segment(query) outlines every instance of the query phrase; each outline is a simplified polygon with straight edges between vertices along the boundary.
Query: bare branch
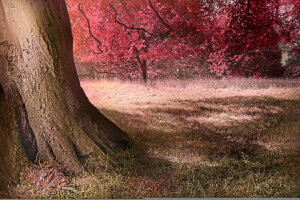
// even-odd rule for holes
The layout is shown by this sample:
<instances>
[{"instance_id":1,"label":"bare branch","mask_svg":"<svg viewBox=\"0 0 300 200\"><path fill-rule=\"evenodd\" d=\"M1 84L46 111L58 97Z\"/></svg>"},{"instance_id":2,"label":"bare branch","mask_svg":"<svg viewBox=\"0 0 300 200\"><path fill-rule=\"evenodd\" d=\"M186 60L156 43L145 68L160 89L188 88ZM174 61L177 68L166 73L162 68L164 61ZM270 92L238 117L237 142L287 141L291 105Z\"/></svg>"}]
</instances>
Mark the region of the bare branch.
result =
<instances>
[{"instance_id":1,"label":"bare branch","mask_svg":"<svg viewBox=\"0 0 300 200\"><path fill-rule=\"evenodd\" d=\"M145 12L141 9L134 3L130 0L128 0L137 10L143 12L145 15Z\"/></svg>"},{"instance_id":2,"label":"bare branch","mask_svg":"<svg viewBox=\"0 0 300 200\"><path fill-rule=\"evenodd\" d=\"M101 50L103 52L95 52L95 51L91 49L91 51L95 54L102 54L104 52ZM98 49L100 48L98 47L97 45Z\"/></svg>"},{"instance_id":3,"label":"bare branch","mask_svg":"<svg viewBox=\"0 0 300 200\"><path fill-rule=\"evenodd\" d=\"M139 65L142 65L143 64L139 56L139 51L134 45L133 49L135 54L136 61L137 61Z\"/></svg>"},{"instance_id":4,"label":"bare branch","mask_svg":"<svg viewBox=\"0 0 300 200\"><path fill-rule=\"evenodd\" d=\"M259 23L262 27L266 27L271 30L275 32L277 32L272 26L271 24L264 24L262 20L257 19L256 16L251 13L250 12L250 0L247 0L247 15L252 17L252 19ZM238 3L242 5L244 4L239 0Z\"/></svg>"},{"instance_id":5,"label":"bare branch","mask_svg":"<svg viewBox=\"0 0 300 200\"><path fill-rule=\"evenodd\" d=\"M117 74L112 72L107 72L98 70L95 66L91 66L96 73L101 74Z\"/></svg>"},{"instance_id":6,"label":"bare branch","mask_svg":"<svg viewBox=\"0 0 300 200\"><path fill-rule=\"evenodd\" d=\"M81 21L81 19L79 19L77 24L76 25L74 29L74 31L79 27L81 27L79 25Z\"/></svg>"},{"instance_id":7,"label":"bare branch","mask_svg":"<svg viewBox=\"0 0 300 200\"><path fill-rule=\"evenodd\" d=\"M247 3L247 13L249 16L250 12L250 0L248 0Z\"/></svg>"},{"instance_id":8,"label":"bare branch","mask_svg":"<svg viewBox=\"0 0 300 200\"><path fill-rule=\"evenodd\" d=\"M95 54L99 54L103 53L103 52L100 47L102 46L102 44L99 39L96 38L93 34L91 30L90 22L84 11L83 11L81 7L83 6L80 4L78 6L78 10L83 14L88 24L88 29L91 37L98 43L97 47L100 52L98 52L98 53L92 50L93 53Z\"/></svg>"},{"instance_id":9,"label":"bare branch","mask_svg":"<svg viewBox=\"0 0 300 200\"><path fill-rule=\"evenodd\" d=\"M127 29L132 30L137 30L145 32L152 36L158 37L160 36L167 37L171 35L163 34L156 34L152 33L147 30L143 28L138 27L134 27L134 25L133 25L130 27L123 23L117 19L117 12L115 8L114 8L112 4L109 4L110 8L112 8L115 14L115 22L123 26Z\"/></svg>"},{"instance_id":10,"label":"bare branch","mask_svg":"<svg viewBox=\"0 0 300 200\"><path fill-rule=\"evenodd\" d=\"M173 32L174 31L172 27L165 22L154 7L151 2L151 0L148 0L150 8L152 9L157 17L161 22L163 25L164 23L164 27L165 25L169 30Z\"/></svg>"}]
</instances>

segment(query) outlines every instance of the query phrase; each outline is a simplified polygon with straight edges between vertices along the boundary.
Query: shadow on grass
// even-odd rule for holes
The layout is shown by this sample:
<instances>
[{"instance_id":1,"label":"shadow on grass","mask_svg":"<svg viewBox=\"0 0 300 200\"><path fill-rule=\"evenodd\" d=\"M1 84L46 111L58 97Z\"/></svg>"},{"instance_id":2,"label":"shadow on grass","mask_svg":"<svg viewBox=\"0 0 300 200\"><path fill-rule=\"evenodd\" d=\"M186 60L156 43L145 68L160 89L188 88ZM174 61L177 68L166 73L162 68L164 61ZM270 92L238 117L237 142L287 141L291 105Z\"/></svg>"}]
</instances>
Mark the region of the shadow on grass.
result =
<instances>
[{"instance_id":1,"label":"shadow on grass","mask_svg":"<svg viewBox=\"0 0 300 200\"><path fill-rule=\"evenodd\" d=\"M119 110L99 109L107 116L120 126L134 141L133 147L118 156L120 165L112 171L98 172L94 174L84 174L71 180L70 185L74 188L70 191L58 188L52 191L37 188L25 182L16 188L20 197L39 198L57 198L61 199L70 198L102 199L125 198L167 197L171 198L196 197L300 197L299 182L300 178L299 173L300 160L299 137L300 124L299 109L300 101L282 100L265 97L238 97L214 98L194 101L190 100L181 100L171 101L167 104L159 105L148 101L147 106L138 105L136 110Z\"/></svg>"},{"instance_id":2,"label":"shadow on grass","mask_svg":"<svg viewBox=\"0 0 300 200\"><path fill-rule=\"evenodd\" d=\"M249 154L260 149L264 149L278 143L282 142L287 133L283 133L275 129L283 125L295 123L299 121L299 114L295 109L299 108L300 102L293 100L282 100L266 97L262 98L250 97L231 97L227 98L215 98L195 101L189 100L177 101L173 102L172 107L164 106L156 106L144 109L139 109L143 114L128 113L124 113L113 110L100 110L117 123L121 127L139 144L148 152L149 148L188 154L192 152L195 156L206 155L210 160L218 157L239 155L242 152Z\"/></svg>"},{"instance_id":3,"label":"shadow on grass","mask_svg":"<svg viewBox=\"0 0 300 200\"><path fill-rule=\"evenodd\" d=\"M245 97L237 96L225 98L213 98L195 101L189 100L177 100L162 106L148 104L147 108L140 108L126 113L114 110L101 109L101 111L116 123L133 138L135 144L130 153L131 158L124 162L127 173L134 174L134 177L147 177L154 180L155 184L160 185L160 197L163 191L168 186L168 192L175 192L167 197L231 196L280 196L285 195L290 191L292 196L298 195L297 191L291 188L300 178L298 174L300 161L296 156L299 152L300 116L299 109L300 101L292 100L283 100L267 97ZM261 186L263 189L256 190L258 184L262 184L272 185L269 189L265 186ZM168 182L176 180L171 188ZM252 185L245 189L243 184ZM182 192L176 195L177 189ZM228 184L223 187L219 184ZM189 193L187 187L191 187ZM275 193L277 189L281 193ZM281 188L282 184L287 184Z\"/></svg>"}]
</instances>

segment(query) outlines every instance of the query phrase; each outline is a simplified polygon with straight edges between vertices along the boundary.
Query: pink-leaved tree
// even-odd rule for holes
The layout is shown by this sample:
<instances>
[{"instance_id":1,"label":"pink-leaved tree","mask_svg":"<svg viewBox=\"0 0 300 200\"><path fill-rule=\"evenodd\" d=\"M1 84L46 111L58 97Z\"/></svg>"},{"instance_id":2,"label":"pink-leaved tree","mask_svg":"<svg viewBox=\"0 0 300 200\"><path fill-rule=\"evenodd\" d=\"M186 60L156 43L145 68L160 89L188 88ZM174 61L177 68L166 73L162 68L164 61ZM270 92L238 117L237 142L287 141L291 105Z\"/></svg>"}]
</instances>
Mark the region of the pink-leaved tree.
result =
<instances>
[{"instance_id":1,"label":"pink-leaved tree","mask_svg":"<svg viewBox=\"0 0 300 200\"><path fill-rule=\"evenodd\" d=\"M106 63L101 72L106 73L110 71L110 64L116 63L119 67L117 73L125 73L130 70L130 63L135 62L139 67L142 79L147 82L148 67L154 61L175 59L192 56L209 57L210 71L218 76L245 77L278 77L283 75L285 70L281 63L282 55L280 44L284 43L292 46L293 55L297 53L298 45L296 40L299 28L299 17L297 10L299 10L299 0L239 0L235 1L215 0L193 0L189 1L179 0L119 0L115 1L109 0L98 1L92 0L81 1L77 0L68 0L69 10L74 38L74 50L75 58L81 62L87 62L91 63L100 62ZM101 71L94 67L92 71Z\"/></svg>"},{"instance_id":2,"label":"pink-leaved tree","mask_svg":"<svg viewBox=\"0 0 300 200\"><path fill-rule=\"evenodd\" d=\"M239 76L246 77L250 76L259 78L264 77L278 77L283 75L285 70L281 64L281 50L278 46L283 43L288 44L295 43L299 28L299 14L297 14L297 9L299 12L299 0L292 1L288 0L240 0L229 3L218 13L226 22L215 24L222 30L221 34L217 32L217 39L213 41L214 49L210 54L211 70L218 76L230 76L235 77Z\"/></svg>"},{"instance_id":3,"label":"pink-leaved tree","mask_svg":"<svg viewBox=\"0 0 300 200\"><path fill-rule=\"evenodd\" d=\"M74 44L74 53L82 62L90 61L88 62L97 61L127 63L134 60L138 64L143 80L147 82L147 65L152 62L163 59L174 59L202 54L207 51L211 33L211 26L213 19L211 14L216 6L214 1L201 1L195 0L191 1L173 0L169 1L161 0L157 1L151 0L123 0L115 1L105 0L101 1L87 0L83 2L78 0L68 0L69 11L73 26Z\"/></svg>"}]
</instances>

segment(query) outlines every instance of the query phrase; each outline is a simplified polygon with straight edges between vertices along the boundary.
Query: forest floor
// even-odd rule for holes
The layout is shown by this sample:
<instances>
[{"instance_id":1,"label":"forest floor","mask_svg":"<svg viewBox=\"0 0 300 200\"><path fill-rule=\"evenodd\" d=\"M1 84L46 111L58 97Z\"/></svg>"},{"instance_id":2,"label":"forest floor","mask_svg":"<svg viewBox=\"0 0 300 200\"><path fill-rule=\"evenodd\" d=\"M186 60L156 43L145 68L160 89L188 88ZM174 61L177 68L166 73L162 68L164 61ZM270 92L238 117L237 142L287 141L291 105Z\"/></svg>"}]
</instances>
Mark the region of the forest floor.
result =
<instances>
[{"instance_id":1,"label":"forest floor","mask_svg":"<svg viewBox=\"0 0 300 200\"><path fill-rule=\"evenodd\" d=\"M88 97L97 108L127 133L134 142L133 147L119 156L119 167L114 171L106 171L95 173L86 173L79 176L69 178L66 189L33 186L22 180L12 191L13 197L30 198L134 198L157 197L300 197L300 81L275 80L233 79L231 80L175 80L151 82L147 86L134 82L108 81L86 81L81 83Z\"/></svg>"}]
</instances>

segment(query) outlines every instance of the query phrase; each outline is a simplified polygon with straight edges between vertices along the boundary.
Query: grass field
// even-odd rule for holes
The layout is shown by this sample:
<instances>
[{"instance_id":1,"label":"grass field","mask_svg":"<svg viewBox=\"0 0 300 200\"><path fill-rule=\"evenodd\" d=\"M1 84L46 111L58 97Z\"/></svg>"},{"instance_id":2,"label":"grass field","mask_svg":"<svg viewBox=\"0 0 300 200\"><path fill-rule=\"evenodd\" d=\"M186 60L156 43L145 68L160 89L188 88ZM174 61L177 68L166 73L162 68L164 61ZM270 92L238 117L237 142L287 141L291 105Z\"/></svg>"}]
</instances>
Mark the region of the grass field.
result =
<instances>
[{"instance_id":1,"label":"grass field","mask_svg":"<svg viewBox=\"0 0 300 200\"><path fill-rule=\"evenodd\" d=\"M20 183L11 190L12 196L26 198L134 198L157 197L300 197L300 81L273 80L233 79L231 80L172 80L151 82L147 86L132 82L108 81L87 81L81 83L88 97L97 108L126 132L132 139L134 143L133 147L119 156L119 165L115 171L106 171L99 173L86 173L76 177L71 177L68 181L67 189L38 187L32 185L21 177Z\"/></svg>"}]
</instances>

